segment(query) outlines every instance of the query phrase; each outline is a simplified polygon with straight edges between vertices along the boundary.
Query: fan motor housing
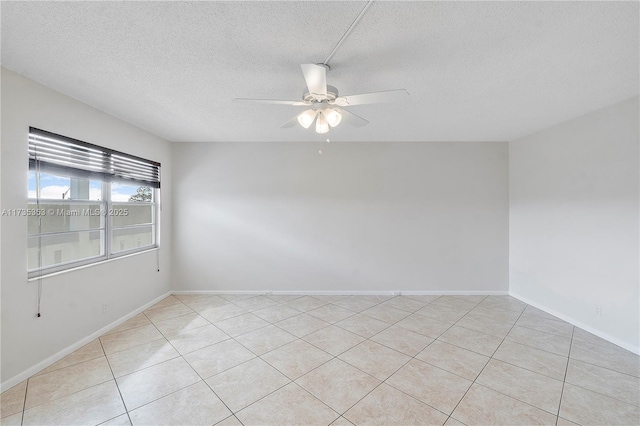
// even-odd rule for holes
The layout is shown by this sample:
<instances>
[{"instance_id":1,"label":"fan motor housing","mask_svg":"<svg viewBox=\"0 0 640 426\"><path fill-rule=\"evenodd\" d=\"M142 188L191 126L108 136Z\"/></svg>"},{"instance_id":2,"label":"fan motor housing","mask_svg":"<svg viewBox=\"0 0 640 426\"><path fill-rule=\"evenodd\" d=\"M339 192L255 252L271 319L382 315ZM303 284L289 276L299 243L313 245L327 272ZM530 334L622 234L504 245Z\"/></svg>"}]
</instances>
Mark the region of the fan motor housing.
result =
<instances>
[{"instance_id":1,"label":"fan motor housing","mask_svg":"<svg viewBox=\"0 0 640 426\"><path fill-rule=\"evenodd\" d=\"M319 103L326 102L332 102L337 98L339 93L337 88L333 86L327 85L327 94L326 96L313 93L310 93L306 87L304 88L302 97L305 102Z\"/></svg>"}]
</instances>

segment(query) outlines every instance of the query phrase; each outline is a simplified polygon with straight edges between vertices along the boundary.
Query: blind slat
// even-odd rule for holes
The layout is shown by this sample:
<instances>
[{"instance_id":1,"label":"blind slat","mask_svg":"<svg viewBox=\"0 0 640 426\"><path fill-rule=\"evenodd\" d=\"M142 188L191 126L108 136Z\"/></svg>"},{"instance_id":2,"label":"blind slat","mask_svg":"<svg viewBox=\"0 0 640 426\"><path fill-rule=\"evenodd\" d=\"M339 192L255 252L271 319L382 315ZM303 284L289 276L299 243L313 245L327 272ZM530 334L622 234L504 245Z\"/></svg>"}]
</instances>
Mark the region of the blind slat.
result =
<instances>
[{"instance_id":1,"label":"blind slat","mask_svg":"<svg viewBox=\"0 0 640 426\"><path fill-rule=\"evenodd\" d=\"M156 188L160 188L160 163L88 143L31 127L29 131L29 166L31 170L37 170L83 178L91 178L109 181L117 181L144 185Z\"/></svg>"}]
</instances>

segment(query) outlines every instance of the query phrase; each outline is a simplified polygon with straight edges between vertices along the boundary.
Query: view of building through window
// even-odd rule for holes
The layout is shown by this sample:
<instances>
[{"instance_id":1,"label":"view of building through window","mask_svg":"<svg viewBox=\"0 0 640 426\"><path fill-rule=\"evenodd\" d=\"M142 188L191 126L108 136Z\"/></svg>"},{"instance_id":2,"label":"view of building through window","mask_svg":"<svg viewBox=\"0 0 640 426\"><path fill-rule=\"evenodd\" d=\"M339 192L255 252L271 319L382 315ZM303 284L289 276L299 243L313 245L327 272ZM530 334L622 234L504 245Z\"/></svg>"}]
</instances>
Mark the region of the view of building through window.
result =
<instances>
[{"instance_id":1,"label":"view of building through window","mask_svg":"<svg viewBox=\"0 0 640 426\"><path fill-rule=\"evenodd\" d=\"M30 171L28 182L29 211L28 222L28 268L31 273L47 270L63 265L70 266L108 258L112 255L120 255L154 246L156 241L156 230L155 189L137 184L110 182Z\"/></svg>"}]
</instances>

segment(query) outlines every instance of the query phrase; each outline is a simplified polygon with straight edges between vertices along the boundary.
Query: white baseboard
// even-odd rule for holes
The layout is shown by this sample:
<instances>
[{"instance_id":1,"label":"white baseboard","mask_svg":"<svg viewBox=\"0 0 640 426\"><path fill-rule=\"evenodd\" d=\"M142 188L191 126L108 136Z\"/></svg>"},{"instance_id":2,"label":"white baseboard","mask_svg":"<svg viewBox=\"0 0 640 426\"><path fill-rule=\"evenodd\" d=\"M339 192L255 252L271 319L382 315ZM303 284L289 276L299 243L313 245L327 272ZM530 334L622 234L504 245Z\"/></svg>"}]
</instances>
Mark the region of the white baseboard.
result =
<instances>
[{"instance_id":1,"label":"white baseboard","mask_svg":"<svg viewBox=\"0 0 640 426\"><path fill-rule=\"evenodd\" d=\"M160 296L100 329L88 336L70 345L49 357L0 384L0 393L18 384L70 354L90 342L101 336L105 333L145 310L149 307L172 294L168 292Z\"/></svg>"},{"instance_id":2,"label":"white baseboard","mask_svg":"<svg viewBox=\"0 0 640 426\"><path fill-rule=\"evenodd\" d=\"M544 311L565 321L575 326L599 337L640 356L640 348L632 345L608 334L593 328L586 324L562 313L548 308L541 304L531 300L528 298L511 291L510 295L515 298L534 307Z\"/></svg>"},{"instance_id":3,"label":"white baseboard","mask_svg":"<svg viewBox=\"0 0 640 426\"><path fill-rule=\"evenodd\" d=\"M344 295L388 295L392 296L397 295L509 295L509 291L434 291L389 290L381 291L354 291L356 290L336 291L328 290L298 291L258 290L252 291L222 290L203 290L199 291L173 291L172 294L179 295L212 294L210 295L223 294L245 294L268 295Z\"/></svg>"},{"instance_id":4,"label":"white baseboard","mask_svg":"<svg viewBox=\"0 0 640 426\"><path fill-rule=\"evenodd\" d=\"M263 291L253 290L247 291L239 290L235 291L225 290L191 290L177 291L175 290L170 293L176 295L188 295L209 294L213 295L222 294L250 294L261 295L268 294L268 291Z\"/></svg>"},{"instance_id":5,"label":"white baseboard","mask_svg":"<svg viewBox=\"0 0 640 426\"><path fill-rule=\"evenodd\" d=\"M400 295L455 295L465 296L466 295L479 295L483 296L496 295L509 295L509 291L401 291Z\"/></svg>"},{"instance_id":6,"label":"white baseboard","mask_svg":"<svg viewBox=\"0 0 640 426\"><path fill-rule=\"evenodd\" d=\"M393 296L395 292L391 291L351 291L347 290L343 291L335 290L334 291L330 290L296 291L269 291L268 294L275 295L297 295L302 296L307 295L311 296L316 295L333 295L340 296L363 295L380 295Z\"/></svg>"}]
</instances>

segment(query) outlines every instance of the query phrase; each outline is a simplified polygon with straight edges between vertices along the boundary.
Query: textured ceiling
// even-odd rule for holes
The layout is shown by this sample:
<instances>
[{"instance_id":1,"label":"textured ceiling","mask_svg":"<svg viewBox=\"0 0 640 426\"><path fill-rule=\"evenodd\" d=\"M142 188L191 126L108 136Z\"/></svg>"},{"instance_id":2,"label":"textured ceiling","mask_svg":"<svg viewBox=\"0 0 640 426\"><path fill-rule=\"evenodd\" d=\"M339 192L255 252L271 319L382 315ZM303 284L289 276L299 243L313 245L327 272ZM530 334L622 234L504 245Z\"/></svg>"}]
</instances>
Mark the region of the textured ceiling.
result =
<instances>
[{"instance_id":1,"label":"textured ceiling","mask_svg":"<svg viewBox=\"0 0 640 426\"><path fill-rule=\"evenodd\" d=\"M236 97L299 99L305 84L298 64L323 62L366 3L354 2L1 2L2 65L21 74L172 141L313 141L327 138L301 128L279 129L280 125L302 110L298 107L234 103ZM639 2L374 2L331 61L327 82L346 94L405 88L411 95L404 103L355 106L350 110L372 122L363 128L339 126L327 135L334 141L455 141L512 140L599 108L638 95L639 55Z\"/></svg>"}]
</instances>

